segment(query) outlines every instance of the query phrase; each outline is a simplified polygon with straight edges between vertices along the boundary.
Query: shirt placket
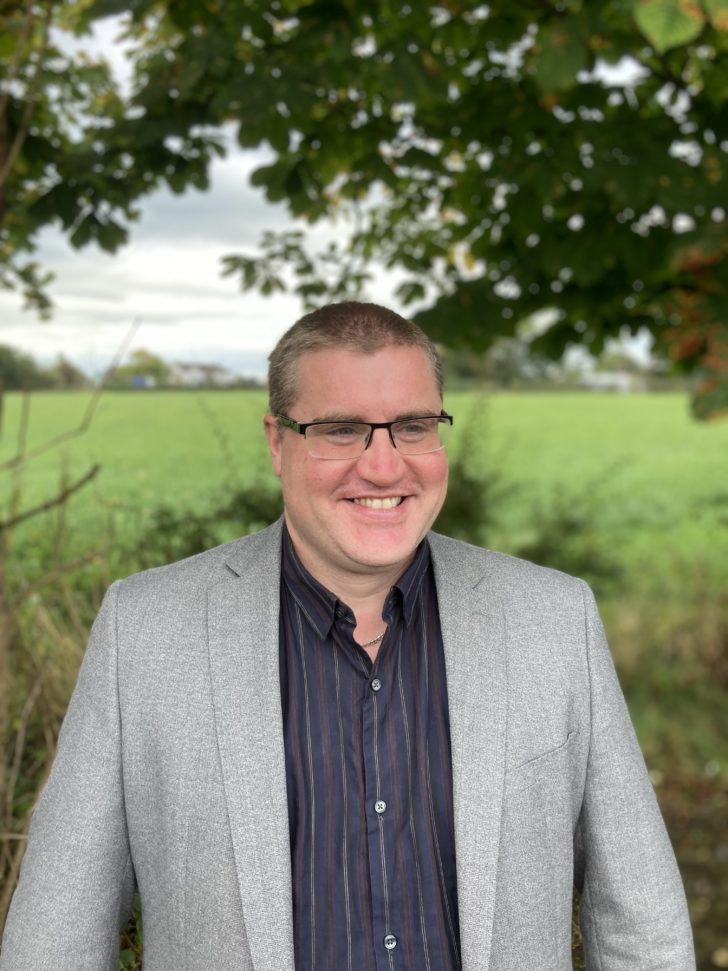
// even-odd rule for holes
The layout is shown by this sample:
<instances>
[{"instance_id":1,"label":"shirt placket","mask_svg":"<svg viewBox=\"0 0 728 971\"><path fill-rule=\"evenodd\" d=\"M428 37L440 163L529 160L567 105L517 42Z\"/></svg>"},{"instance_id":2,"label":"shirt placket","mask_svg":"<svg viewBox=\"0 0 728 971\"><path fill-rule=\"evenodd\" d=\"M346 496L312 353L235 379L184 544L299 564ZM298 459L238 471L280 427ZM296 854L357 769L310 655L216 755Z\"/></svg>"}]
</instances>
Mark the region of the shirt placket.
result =
<instances>
[{"instance_id":1,"label":"shirt placket","mask_svg":"<svg viewBox=\"0 0 728 971\"><path fill-rule=\"evenodd\" d=\"M391 692L385 689L387 665L376 663L369 674L367 692L363 707L363 742L367 845L372 899L373 945L377 971L393 971L400 967L399 916L395 896L392 891L394 873L392 797L389 791L391 771L384 732L386 719L393 715L387 708ZM379 655L385 651L383 643Z\"/></svg>"}]
</instances>

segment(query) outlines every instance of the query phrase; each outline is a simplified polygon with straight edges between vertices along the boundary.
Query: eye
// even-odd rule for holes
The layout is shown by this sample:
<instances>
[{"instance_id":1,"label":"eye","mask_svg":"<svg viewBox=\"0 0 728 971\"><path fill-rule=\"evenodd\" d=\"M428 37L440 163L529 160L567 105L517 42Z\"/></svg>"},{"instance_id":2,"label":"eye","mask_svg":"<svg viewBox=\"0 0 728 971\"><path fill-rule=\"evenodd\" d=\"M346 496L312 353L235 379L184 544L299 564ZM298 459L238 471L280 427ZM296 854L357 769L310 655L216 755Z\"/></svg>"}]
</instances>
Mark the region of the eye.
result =
<instances>
[{"instance_id":1,"label":"eye","mask_svg":"<svg viewBox=\"0 0 728 971\"><path fill-rule=\"evenodd\" d=\"M408 442L419 441L436 432L438 423L437 418L422 418L408 420L398 423L395 427L395 432L396 436L403 440Z\"/></svg>"},{"instance_id":2,"label":"eye","mask_svg":"<svg viewBox=\"0 0 728 971\"><path fill-rule=\"evenodd\" d=\"M345 423L330 424L314 426L316 431L317 436L325 438L327 442L338 445L346 445L361 438L365 433L360 425Z\"/></svg>"}]
</instances>

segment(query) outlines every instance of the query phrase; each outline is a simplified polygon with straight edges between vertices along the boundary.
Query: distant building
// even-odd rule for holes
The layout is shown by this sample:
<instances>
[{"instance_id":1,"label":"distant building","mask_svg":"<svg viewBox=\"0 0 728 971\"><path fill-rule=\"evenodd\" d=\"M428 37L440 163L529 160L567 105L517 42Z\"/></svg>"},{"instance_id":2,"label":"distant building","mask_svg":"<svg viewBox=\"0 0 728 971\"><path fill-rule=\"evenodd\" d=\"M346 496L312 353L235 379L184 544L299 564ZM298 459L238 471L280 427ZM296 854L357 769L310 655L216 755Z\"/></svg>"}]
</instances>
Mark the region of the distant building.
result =
<instances>
[{"instance_id":1,"label":"distant building","mask_svg":"<svg viewBox=\"0 0 728 971\"><path fill-rule=\"evenodd\" d=\"M638 373L633 373L626 371L587 371L582 374L579 381L580 386L594 391L614 391L624 393L646 390L647 384L644 374Z\"/></svg>"},{"instance_id":2,"label":"distant building","mask_svg":"<svg viewBox=\"0 0 728 971\"><path fill-rule=\"evenodd\" d=\"M134 374L129 377L129 386L135 389L146 389L156 387L157 383L156 379L152 375L138 374Z\"/></svg>"},{"instance_id":3,"label":"distant building","mask_svg":"<svg viewBox=\"0 0 728 971\"><path fill-rule=\"evenodd\" d=\"M241 383L241 377L224 366L217 364L191 363L177 362L172 365L172 372L169 384L186 387L227 387Z\"/></svg>"}]
</instances>

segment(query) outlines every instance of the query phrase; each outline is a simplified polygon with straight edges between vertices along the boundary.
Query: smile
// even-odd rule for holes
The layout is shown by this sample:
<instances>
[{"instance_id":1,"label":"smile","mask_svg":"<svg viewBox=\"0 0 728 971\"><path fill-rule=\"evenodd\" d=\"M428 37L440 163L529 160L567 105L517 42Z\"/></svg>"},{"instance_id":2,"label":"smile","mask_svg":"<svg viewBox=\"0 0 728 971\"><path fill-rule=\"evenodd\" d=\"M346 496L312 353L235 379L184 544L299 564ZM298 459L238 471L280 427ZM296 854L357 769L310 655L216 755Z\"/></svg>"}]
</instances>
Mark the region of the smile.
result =
<instances>
[{"instance_id":1,"label":"smile","mask_svg":"<svg viewBox=\"0 0 728 971\"><path fill-rule=\"evenodd\" d=\"M399 496L392 497L372 498L356 498L351 500L356 504L373 509L391 509L396 507L403 501L403 497Z\"/></svg>"}]
</instances>

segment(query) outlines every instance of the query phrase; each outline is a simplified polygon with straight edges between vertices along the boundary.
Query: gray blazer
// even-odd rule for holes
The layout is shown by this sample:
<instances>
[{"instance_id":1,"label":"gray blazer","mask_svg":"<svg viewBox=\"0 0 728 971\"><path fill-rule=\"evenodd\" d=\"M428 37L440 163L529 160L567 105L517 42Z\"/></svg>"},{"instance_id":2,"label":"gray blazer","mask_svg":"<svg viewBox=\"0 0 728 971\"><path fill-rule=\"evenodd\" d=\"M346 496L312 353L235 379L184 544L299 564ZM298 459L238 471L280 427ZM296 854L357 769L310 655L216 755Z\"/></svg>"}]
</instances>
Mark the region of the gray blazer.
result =
<instances>
[{"instance_id":1,"label":"gray blazer","mask_svg":"<svg viewBox=\"0 0 728 971\"><path fill-rule=\"evenodd\" d=\"M0 963L1 971L100 971L117 967L119 926L127 919L136 883L143 899L145 971L294 971L289 840L278 666L278 631L281 522L264 531L176 564L130 577L111 586L96 622L62 732L54 768L35 812L18 890L9 915ZM570 968L572 886L581 889L581 920L590 969L597 971L688 971L695 966L682 884L618 684L591 593L582 581L434 534L430 535L445 647L451 726L459 910L464 971L565 971Z\"/></svg>"}]
</instances>

